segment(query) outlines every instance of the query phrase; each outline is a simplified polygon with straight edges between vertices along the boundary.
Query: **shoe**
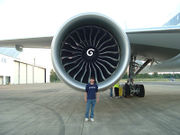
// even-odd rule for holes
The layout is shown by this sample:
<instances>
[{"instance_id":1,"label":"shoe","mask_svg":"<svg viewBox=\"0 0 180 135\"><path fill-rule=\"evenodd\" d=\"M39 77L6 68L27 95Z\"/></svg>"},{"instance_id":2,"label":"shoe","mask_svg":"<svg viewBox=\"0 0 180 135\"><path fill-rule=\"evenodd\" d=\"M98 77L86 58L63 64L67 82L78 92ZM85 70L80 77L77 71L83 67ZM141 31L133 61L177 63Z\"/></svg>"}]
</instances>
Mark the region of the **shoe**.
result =
<instances>
[{"instance_id":1,"label":"shoe","mask_svg":"<svg viewBox=\"0 0 180 135\"><path fill-rule=\"evenodd\" d=\"M85 122L86 122L90 119L87 118L85 118Z\"/></svg>"},{"instance_id":2,"label":"shoe","mask_svg":"<svg viewBox=\"0 0 180 135\"><path fill-rule=\"evenodd\" d=\"M94 122L94 118L89 119L93 122Z\"/></svg>"}]
</instances>

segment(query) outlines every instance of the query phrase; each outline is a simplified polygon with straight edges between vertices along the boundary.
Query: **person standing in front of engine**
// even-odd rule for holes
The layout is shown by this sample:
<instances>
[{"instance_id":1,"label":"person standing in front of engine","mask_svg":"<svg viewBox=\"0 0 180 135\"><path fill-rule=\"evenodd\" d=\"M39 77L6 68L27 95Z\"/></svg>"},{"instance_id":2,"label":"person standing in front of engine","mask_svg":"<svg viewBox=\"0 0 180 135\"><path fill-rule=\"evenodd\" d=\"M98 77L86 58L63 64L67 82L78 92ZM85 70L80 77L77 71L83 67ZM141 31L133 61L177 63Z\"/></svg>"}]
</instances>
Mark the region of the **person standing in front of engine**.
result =
<instances>
[{"instance_id":1,"label":"person standing in front of engine","mask_svg":"<svg viewBox=\"0 0 180 135\"><path fill-rule=\"evenodd\" d=\"M90 82L86 85L84 99L86 103L86 110L85 117L85 121L88 121L89 119L89 113L91 109L90 118L90 119L93 123L94 119L94 110L96 102L98 103L99 102L99 98L98 87L96 83L95 84L95 80L92 76L90 79Z\"/></svg>"}]
</instances>

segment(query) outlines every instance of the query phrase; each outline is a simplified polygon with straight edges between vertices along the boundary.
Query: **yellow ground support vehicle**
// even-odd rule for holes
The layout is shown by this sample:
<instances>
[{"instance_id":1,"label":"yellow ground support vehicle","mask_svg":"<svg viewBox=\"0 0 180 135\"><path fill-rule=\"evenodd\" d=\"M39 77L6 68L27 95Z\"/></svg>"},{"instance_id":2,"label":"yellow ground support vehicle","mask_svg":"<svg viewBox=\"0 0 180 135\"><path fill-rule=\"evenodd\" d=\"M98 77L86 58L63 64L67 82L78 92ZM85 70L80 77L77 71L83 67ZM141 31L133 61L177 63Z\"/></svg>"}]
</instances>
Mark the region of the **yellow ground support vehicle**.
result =
<instances>
[{"instance_id":1,"label":"yellow ground support vehicle","mask_svg":"<svg viewBox=\"0 0 180 135\"><path fill-rule=\"evenodd\" d=\"M123 95L123 87L121 85L119 88L119 96L122 97Z\"/></svg>"},{"instance_id":2,"label":"yellow ground support vehicle","mask_svg":"<svg viewBox=\"0 0 180 135\"><path fill-rule=\"evenodd\" d=\"M124 87L120 86L118 83L114 85L114 89L115 97L118 97L121 96L119 97L123 96L123 88Z\"/></svg>"}]
</instances>

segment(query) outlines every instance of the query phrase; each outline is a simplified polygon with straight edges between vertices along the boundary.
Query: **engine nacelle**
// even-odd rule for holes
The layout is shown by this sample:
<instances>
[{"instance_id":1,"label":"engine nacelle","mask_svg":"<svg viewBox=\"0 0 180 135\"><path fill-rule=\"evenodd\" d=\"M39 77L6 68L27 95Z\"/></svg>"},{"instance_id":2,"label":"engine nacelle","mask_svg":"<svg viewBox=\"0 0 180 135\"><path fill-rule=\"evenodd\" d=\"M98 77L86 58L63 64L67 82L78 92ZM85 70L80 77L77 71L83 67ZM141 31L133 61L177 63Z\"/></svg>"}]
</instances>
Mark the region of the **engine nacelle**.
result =
<instances>
[{"instance_id":1,"label":"engine nacelle","mask_svg":"<svg viewBox=\"0 0 180 135\"><path fill-rule=\"evenodd\" d=\"M98 84L99 90L104 90L115 84L122 76L126 70L129 63L130 55L130 47L129 42L127 36L113 21L106 17L102 15L89 13L90 14L83 14L75 17L69 20L58 32L54 37L52 43L52 60L54 68L59 78L63 80L70 86L79 90L85 90L85 84L88 83L90 77L93 76Z\"/></svg>"}]
</instances>

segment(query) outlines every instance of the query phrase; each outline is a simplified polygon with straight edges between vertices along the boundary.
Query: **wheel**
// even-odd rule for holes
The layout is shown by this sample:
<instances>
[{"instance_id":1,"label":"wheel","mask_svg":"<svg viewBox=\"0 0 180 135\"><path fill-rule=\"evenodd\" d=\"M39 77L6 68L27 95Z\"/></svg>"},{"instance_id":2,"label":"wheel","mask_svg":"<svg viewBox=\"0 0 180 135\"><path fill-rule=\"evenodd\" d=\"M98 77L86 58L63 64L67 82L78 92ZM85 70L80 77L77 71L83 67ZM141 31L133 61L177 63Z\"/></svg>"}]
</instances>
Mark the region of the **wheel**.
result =
<instances>
[{"instance_id":1,"label":"wheel","mask_svg":"<svg viewBox=\"0 0 180 135\"><path fill-rule=\"evenodd\" d=\"M140 92L139 90L138 96L140 97L144 97L145 96L145 92L144 85L138 85Z\"/></svg>"},{"instance_id":2,"label":"wheel","mask_svg":"<svg viewBox=\"0 0 180 135\"><path fill-rule=\"evenodd\" d=\"M134 87L135 90L139 89L139 85L137 84L135 84ZM134 92L133 96L138 96L138 93L136 92Z\"/></svg>"},{"instance_id":3,"label":"wheel","mask_svg":"<svg viewBox=\"0 0 180 135\"><path fill-rule=\"evenodd\" d=\"M124 86L124 97L126 97L130 96L130 86L126 83Z\"/></svg>"}]
</instances>

